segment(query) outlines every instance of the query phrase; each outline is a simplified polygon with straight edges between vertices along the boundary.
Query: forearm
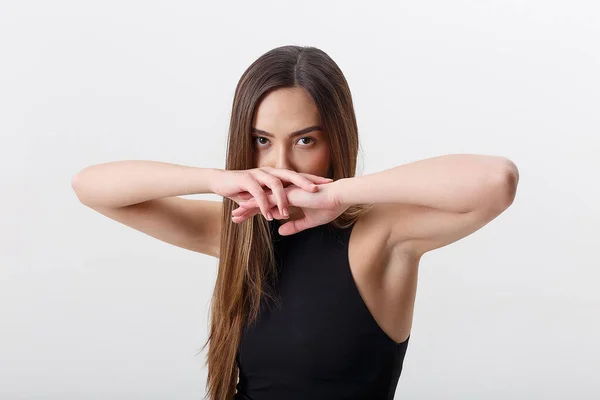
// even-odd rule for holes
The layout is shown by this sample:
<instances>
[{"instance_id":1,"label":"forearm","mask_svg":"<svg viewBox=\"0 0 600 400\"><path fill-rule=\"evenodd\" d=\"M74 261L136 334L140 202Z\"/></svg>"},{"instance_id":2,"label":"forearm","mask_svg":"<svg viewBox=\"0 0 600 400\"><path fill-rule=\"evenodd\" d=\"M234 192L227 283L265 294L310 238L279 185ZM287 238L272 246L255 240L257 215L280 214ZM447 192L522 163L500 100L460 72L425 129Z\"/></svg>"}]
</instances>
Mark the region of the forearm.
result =
<instances>
[{"instance_id":1,"label":"forearm","mask_svg":"<svg viewBox=\"0 0 600 400\"><path fill-rule=\"evenodd\" d=\"M379 203L406 203L426 206L452 212L468 212L483 207L497 207L511 202L518 176L516 166L509 160L503 157L467 154L451 154L417 161L372 174L339 180L337 189L339 201L344 205Z\"/></svg>"},{"instance_id":2,"label":"forearm","mask_svg":"<svg viewBox=\"0 0 600 400\"><path fill-rule=\"evenodd\" d=\"M120 207L158 198L211 192L211 182L219 170L211 168L200 168L147 160L125 160L93 165L85 168L72 178L72 186L80 201L89 206Z\"/></svg>"}]
</instances>

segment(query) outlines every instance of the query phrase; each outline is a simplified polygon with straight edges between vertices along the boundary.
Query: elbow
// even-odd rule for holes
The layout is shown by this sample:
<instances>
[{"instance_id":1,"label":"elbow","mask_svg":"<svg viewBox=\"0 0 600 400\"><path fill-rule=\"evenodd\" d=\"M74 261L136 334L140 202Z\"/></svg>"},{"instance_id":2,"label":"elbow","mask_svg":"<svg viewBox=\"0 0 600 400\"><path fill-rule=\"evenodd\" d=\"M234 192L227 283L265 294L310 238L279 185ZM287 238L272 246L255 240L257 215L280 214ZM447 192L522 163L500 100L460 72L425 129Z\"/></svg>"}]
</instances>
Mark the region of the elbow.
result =
<instances>
[{"instance_id":1,"label":"elbow","mask_svg":"<svg viewBox=\"0 0 600 400\"><path fill-rule=\"evenodd\" d=\"M85 193L84 186L82 180L82 175L81 177L82 172L80 172L76 174L71 178L71 187L75 193L78 199L81 203L85 205L86 204L85 200L84 191Z\"/></svg>"},{"instance_id":2,"label":"elbow","mask_svg":"<svg viewBox=\"0 0 600 400\"><path fill-rule=\"evenodd\" d=\"M498 168L496 175L497 178L494 183L492 208L496 211L502 212L512 205L516 196L517 188L519 180L519 171L515 163L508 159L504 158L501 164Z\"/></svg>"}]
</instances>

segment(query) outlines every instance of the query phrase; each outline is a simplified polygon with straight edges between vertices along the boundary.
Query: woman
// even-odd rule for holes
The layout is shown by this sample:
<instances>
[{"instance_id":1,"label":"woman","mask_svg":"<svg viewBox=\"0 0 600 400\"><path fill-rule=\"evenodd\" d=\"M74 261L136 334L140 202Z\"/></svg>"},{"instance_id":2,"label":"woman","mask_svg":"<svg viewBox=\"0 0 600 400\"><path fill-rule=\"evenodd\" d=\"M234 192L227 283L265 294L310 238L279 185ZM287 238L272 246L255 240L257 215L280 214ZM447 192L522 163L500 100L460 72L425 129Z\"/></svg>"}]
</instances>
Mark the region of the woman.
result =
<instances>
[{"instance_id":1,"label":"woman","mask_svg":"<svg viewBox=\"0 0 600 400\"><path fill-rule=\"evenodd\" d=\"M359 142L350 89L340 69L328 55L315 47L281 46L261 55L242 75L234 95L225 169L197 168L151 161L120 161L88 167L74 177L72 185L82 203L118 221L171 244L219 258L219 267L212 303L208 358L208 392L210 399L393 399L411 331L419 261L424 253L459 240L490 222L514 201L519 173L514 163L503 157L461 154L430 158L356 178L355 173ZM177 196L196 193L215 193L224 197L222 202L183 199Z\"/></svg>"}]
</instances>

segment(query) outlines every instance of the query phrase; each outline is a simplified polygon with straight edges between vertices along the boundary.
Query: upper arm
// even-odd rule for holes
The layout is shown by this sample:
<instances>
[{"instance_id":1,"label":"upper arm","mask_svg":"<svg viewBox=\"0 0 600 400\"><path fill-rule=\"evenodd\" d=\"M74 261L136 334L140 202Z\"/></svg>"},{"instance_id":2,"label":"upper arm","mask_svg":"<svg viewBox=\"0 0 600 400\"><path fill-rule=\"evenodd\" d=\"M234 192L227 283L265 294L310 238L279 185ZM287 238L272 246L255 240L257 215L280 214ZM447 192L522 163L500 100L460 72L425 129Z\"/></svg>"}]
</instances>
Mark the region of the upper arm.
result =
<instances>
[{"instance_id":1,"label":"upper arm","mask_svg":"<svg viewBox=\"0 0 600 400\"><path fill-rule=\"evenodd\" d=\"M506 174L487 194L488 201L474 210L467 212L453 212L415 204L383 203L375 204L375 212L380 226L384 226L387 231L388 239L388 245L391 250L401 250L418 257L429 251L442 247L457 241L477 231L494 219L513 203L518 181L518 172Z\"/></svg>"},{"instance_id":2,"label":"upper arm","mask_svg":"<svg viewBox=\"0 0 600 400\"><path fill-rule=\"evenodd\" d=\"M117 208L101 207L89 207L114 220L167 243L183 248L219 258L222 209L222 202L216 201L186 199L175 196L155 199L127 206Z\"/></svg>"},{"instance_id":3,"label":"upper arm","mask_svg":"<svg viewBox=\"0 0 600 400\"><path fill-rule=\"evenodd\" d=\"M450 212L424 206L409 204L386 204L379 210L387 215L387 219L381 221L388 231L388 243L390 247L396 249L400 248L418 257L429 251L446 246L470 235L480 229L502 212L498 209L480 209L463 213Z\"/></svg>"}]
</instances>

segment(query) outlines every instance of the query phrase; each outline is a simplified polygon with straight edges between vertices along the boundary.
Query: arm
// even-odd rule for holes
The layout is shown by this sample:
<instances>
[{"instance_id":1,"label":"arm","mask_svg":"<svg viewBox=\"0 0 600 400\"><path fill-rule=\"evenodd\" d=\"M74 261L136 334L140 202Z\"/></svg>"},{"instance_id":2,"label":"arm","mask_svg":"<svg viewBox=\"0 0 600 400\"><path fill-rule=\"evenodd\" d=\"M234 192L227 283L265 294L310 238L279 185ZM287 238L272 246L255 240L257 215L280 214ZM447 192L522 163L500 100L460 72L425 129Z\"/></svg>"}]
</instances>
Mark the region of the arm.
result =
<instances>
[{"instance_id":1,"label":"arm","mask_svg":"<svg viewBox=\"0 0 600 400\"><path fill-rule=\"evenodd\" d=\"M516 166L509 159L493 156L462 154L452 154L426 159L402 165L383 171L363 176L343 179L339 181L339 199L344 204L405 203L429 207L445 211L460 213L470 212L483 207L502 207L513 201L518 174Z\"/></svg>"},{"instance_id":2,"label":"arm","mask_svg":"<svg viewBox=\"0 0 600 400\"><path fill-rule=\"evenodd\" d=\"M154 161L134 160L125 160L95 165L87 167L73 177L71 185L81 203L109 218L169 244L219 258L222 211L222 202L181 198L180 195L200 193L211 193L212 183L218 170L191 167Z\"/></svg>"},{"instance_id":3,"label":"arm","mask_svg":"<svg viewBox=\"0 0 600 400\"><path fill-rule=\"evenodd\" d=\"M116 208L139 203L149 200L167 197L195 194L211 193L211 182L219 170L210 168L200 168L147 160L123 160L94 165L85 168L73 177L71 184L81 202L89 207L98 206Z\"/></svg>"},{"instance_id":4,"label":"arm","mask_svg":"<svg viewBox=\"0 0 600 400\"><path fill-rule=\"evenodd\" d=\"M496 217L513 202L519 177L518 169L513 162L503 157L465 154L452 154L421 160L376 173L337 181L335 190L338 200L345 206L356 204L375 204L368 218L370 224L376 229L387 229L390 247L409 251L419 258L423 253L456 241L474 232Z\"/></svg>"}]
</instances>

